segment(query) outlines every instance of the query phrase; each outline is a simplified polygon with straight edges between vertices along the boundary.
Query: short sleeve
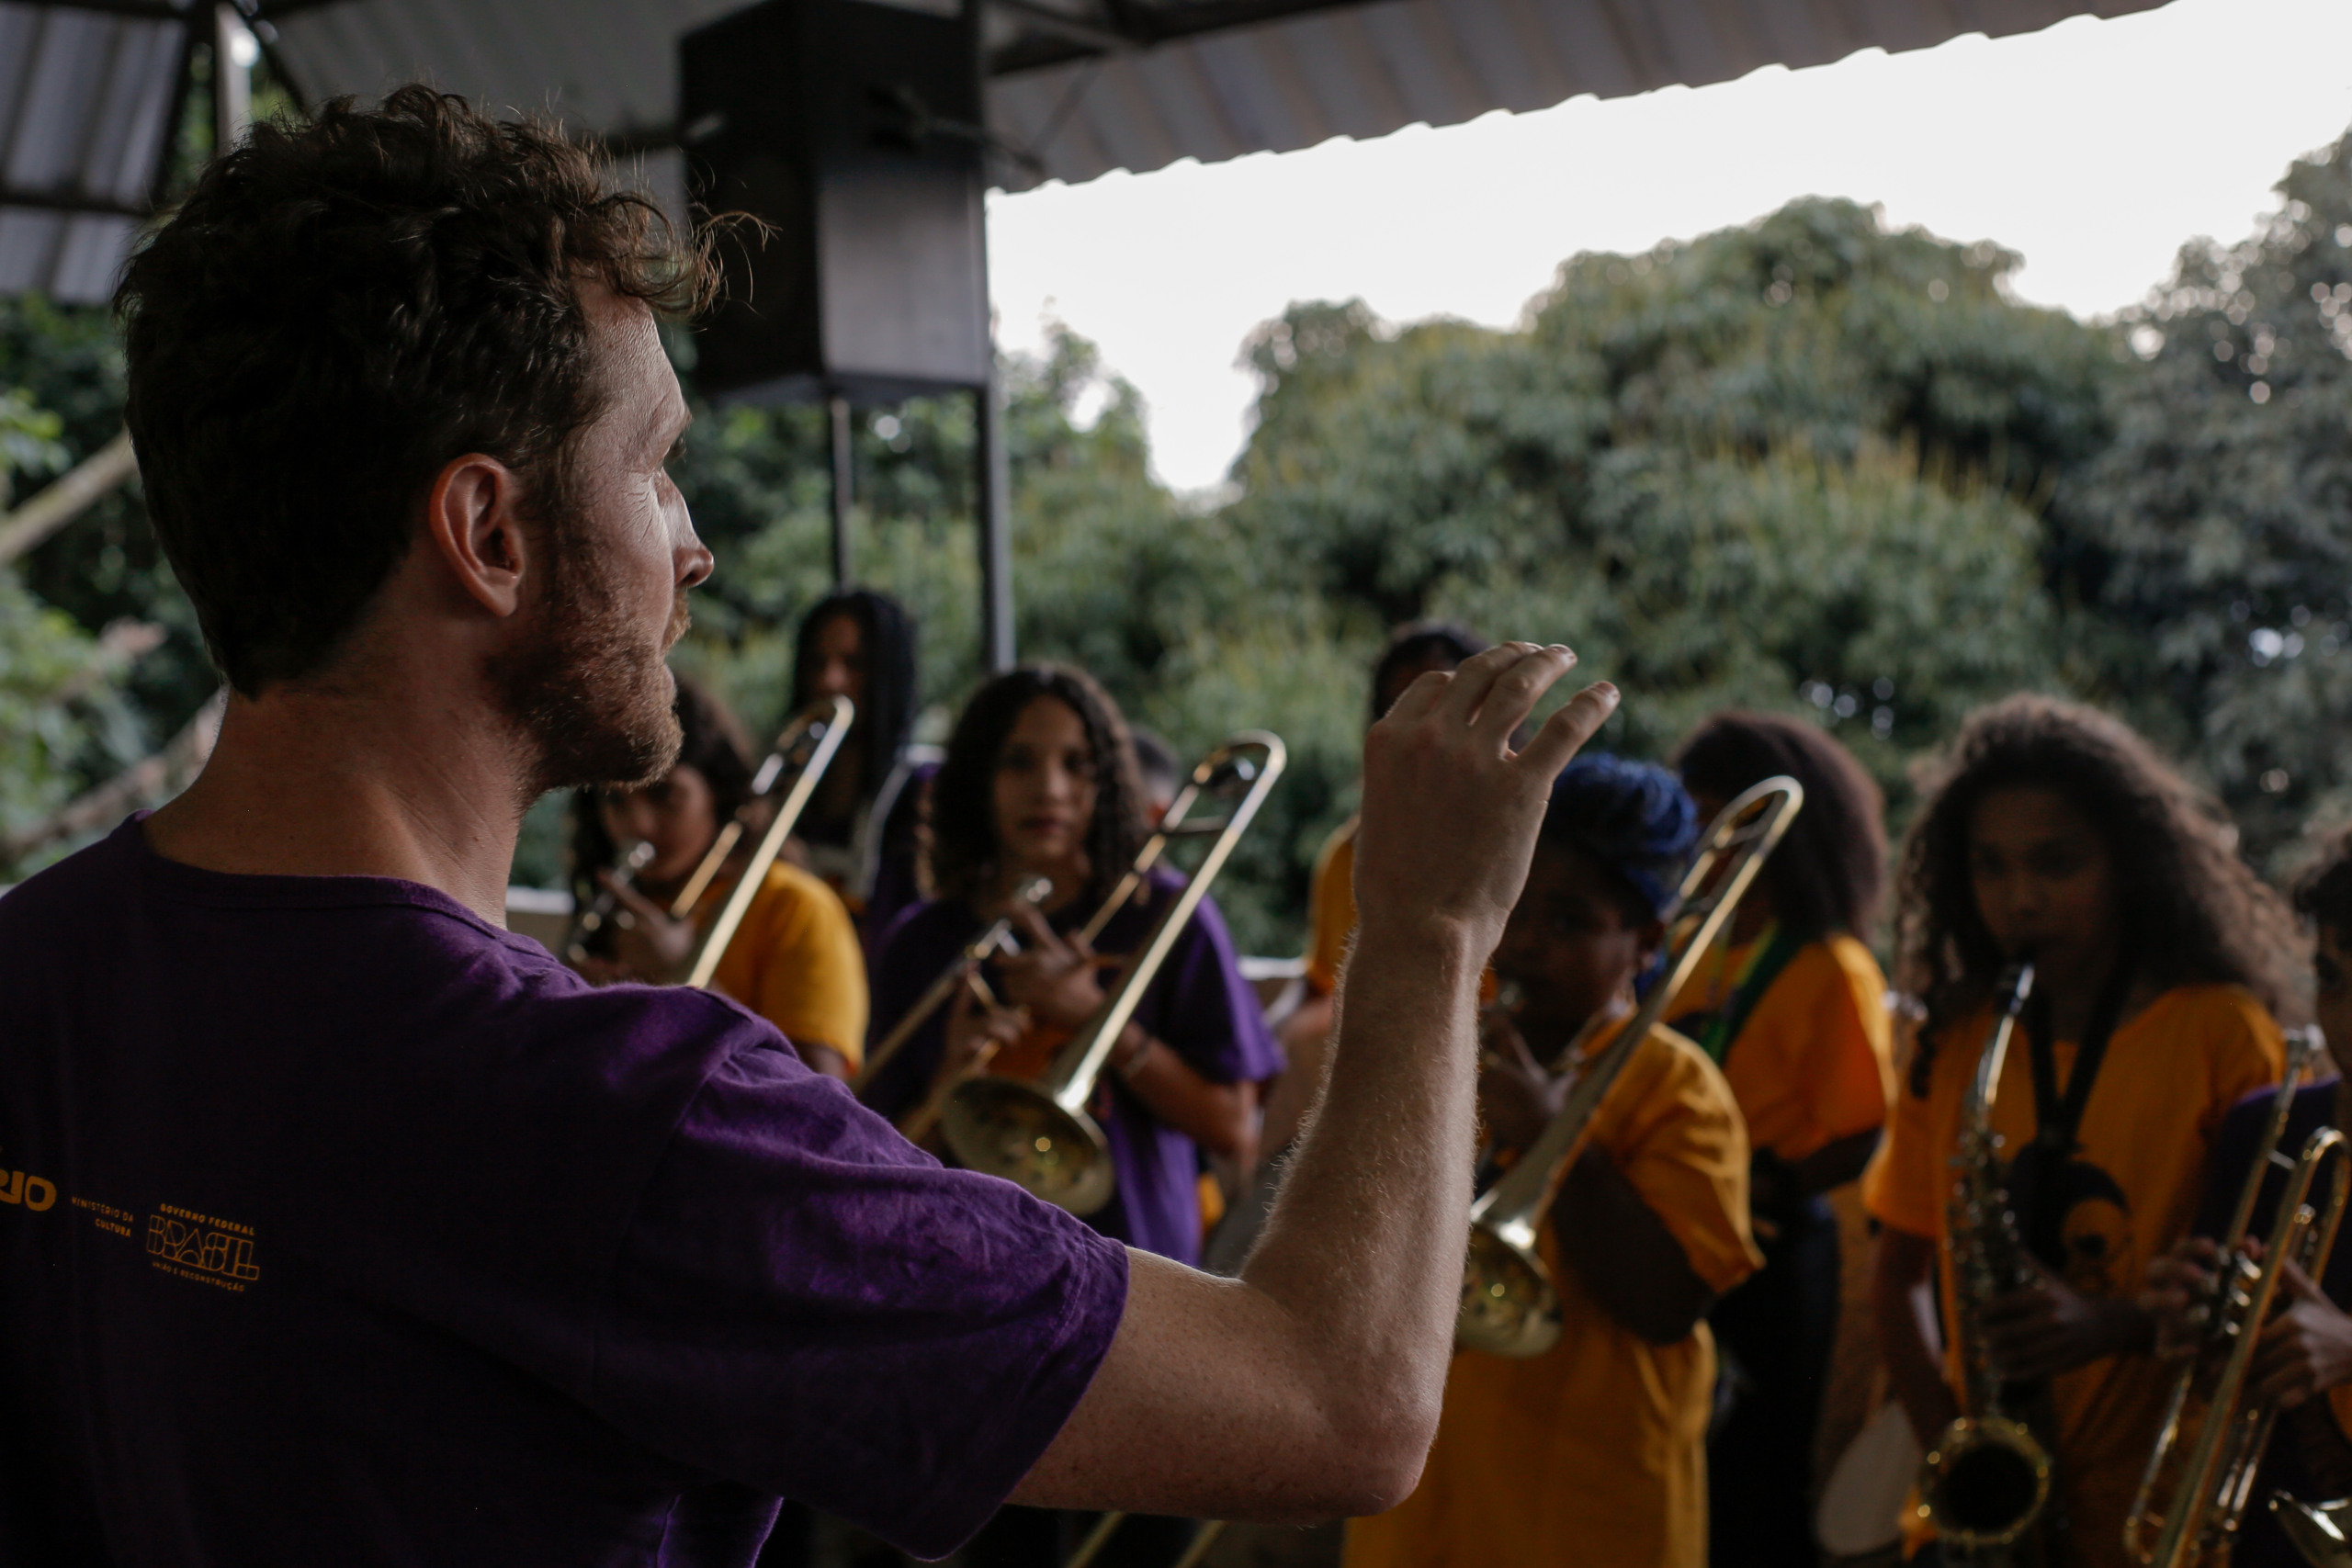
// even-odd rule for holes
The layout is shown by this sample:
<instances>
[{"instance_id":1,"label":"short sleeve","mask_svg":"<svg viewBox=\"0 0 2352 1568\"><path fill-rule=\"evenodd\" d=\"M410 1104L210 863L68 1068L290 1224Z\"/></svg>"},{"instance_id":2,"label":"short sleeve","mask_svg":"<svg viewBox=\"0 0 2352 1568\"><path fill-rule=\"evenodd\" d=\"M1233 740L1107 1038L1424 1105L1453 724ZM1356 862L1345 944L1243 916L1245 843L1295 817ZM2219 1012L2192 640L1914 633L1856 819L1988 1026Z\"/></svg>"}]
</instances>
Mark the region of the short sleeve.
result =
<instances>
[{"instance_id":1,"label":"short sleeve","mask_svg":"<svg viewBox=\"0 0 2352 1568\"><path fill-rule=\"evenodd\" d=\"M1750 1234L1747 1184L1749 1152L1742 1122L1726 1082L1696 1046L1661 1032L1645 1043L1642 1076L1611 1093L1635 1089L1634 1100L1611 1118L1614 1127L1595 1130L1622 1172L1681 1247L1694 1272L1717 1293L1730 1290L1762 1266Z\"/></svg>"},{"instance_id":2,"label":"short sleeve","mask_svg":"<svg viewBox=\"0 0 2352 1568\"><path fill-rule=\"evenodd\" d=\"M1001 1179L943 1168L856 1104L842 1085L810 1073L779 1049L740 1049L706 1080L645 1191L616 1259L585 1400L613 1424L677 1460L836 1514L923 1558L945 1555L987 1520L1062 1427L1109 1347L1125 1305L1125 1250Z\"/></svg>"},{"instance_id":3,"label":"short sleeve","mask_svg":"<svg viewBox=\"0 0 2352 1568\"><path fill-rule=\"evenodd\" d=\"M1139 1021L1207 1081L1223 1084L1262 1082L1281 1072L1283 1060L1266 1023L1255 992L1241 974L1230 934L1213 898L1204 896L1172 956L1170 968L1153 988L1151 1007L1139 1012Z\"/></svg>"},{"instance_id":4,"label":"short sleeve","mask_svg":"<svg viewBox=\"0 0 2352 1568\"><path fill-rule=\"evenodd\" d=\"M2211 1080L2208 1091L2208 1107L2199 1126L2210 1141L2233 1106L2253 1092L2277 1084L2283 1073L2285 1062L2284 1042L2279 1027L2269 1013L2251 993L2232 986L2219 991L2227 999L2207 1028L2207 1059Z\"/></svg>"},{"instance_id":5,"label":"short sleeve","mask_svg":"<svg viewBox=\"0 0 2352 1568\"><path fill-rule=\"evenodd\" d=\"M864 957L853 920L839 896L819 879L792 866L777 865L754 905L756 928L743 932L720 964L715 983L773 1023L790 1040L821 1045L842 1055L854 1068L861 1061L869 1005Z\"/></svg>"},{"instance_id":6,"label":"short sleeve","mask_svg":"<svg viewBox=\"0 0 2352 1568\"><path fill-rule=\"evenodd\" d=\"M1353 847L1356 824L1352 818L1331 834L1318 855L1310 894L1310 939L1306 960L1306 982L1320 995L1335 992L1356 919L1352 885Z\"/></svg>"},{"instance_id":7,"label":"short sleeve","mask_svg":"<svg viewBox=\"0 0 2352 1568\"><path fill-rule=\"evenodd\" d=\"M1865 1211L1885 1226L1920 1237L1939 1236L1949 1152L1938 1147L1936 1109L1944 1097L1942 1084L1946 1075L1939 1074L1928 1099L1913 1094L1907 1085L1898 1086L1883 1138L1861 1181Z\"/></svg>"}]
</instances>

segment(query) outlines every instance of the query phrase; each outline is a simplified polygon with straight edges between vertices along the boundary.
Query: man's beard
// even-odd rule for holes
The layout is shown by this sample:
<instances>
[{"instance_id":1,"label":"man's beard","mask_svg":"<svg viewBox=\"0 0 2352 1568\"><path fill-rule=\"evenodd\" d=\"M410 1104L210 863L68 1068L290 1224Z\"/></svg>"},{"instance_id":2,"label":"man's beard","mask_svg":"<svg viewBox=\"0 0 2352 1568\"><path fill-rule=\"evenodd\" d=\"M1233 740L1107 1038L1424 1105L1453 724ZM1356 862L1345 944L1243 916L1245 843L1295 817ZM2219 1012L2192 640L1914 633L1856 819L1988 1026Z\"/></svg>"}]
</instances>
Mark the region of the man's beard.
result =
<instances>
[{"instance_id":1,"label":"man's beard","mask_svg":"<svg viewBox=\"0 0 2352 1568\"><path fill-rule=\"evenodd\" d=\"M658 648L638 640L617 605L611 581L579 531L557 521L548 530L551 570L514 647L492 660L488 671L505 713L534 754L527 784L529 799L560 787L639 785L664 777L675 763L684 738L674 711L675 685L664 661L667 650L684 634L690 616L683 592L675 598L667 635Z\"/></svg>"}]
</instances>

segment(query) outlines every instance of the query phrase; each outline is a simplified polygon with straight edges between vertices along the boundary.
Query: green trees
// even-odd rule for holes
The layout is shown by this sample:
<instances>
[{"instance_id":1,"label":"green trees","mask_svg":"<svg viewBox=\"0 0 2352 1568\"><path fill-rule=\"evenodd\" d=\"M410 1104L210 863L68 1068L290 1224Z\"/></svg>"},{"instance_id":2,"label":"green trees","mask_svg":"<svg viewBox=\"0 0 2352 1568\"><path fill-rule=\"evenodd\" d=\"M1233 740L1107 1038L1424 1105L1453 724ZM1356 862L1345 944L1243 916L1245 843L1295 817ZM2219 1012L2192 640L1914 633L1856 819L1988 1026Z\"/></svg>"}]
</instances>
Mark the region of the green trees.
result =
<instances>
[{"instance_id":1,"label":"green trees","mask_svg":"<svg viewBox=\"0 0 2352 1568\"><path fill-rule=\"evenodd\" d=\"M1006 367L1019 637L1023 656L1079 661L1186 754L1244 725L1276 728L1293 746L1293 771L1220 890L1246 948L1292 949L1314 848L1350 807L1367 668L1388 624L1448 615L1491 632L1565 638L1630 696L1604 743L1656 756L1709 709L1733 704L1806 712L1850 743L1903 805L1906 764L1974 705L2021 686L2074 692L2122 710L2220 790L2261 856L2352 794L2352 744L2335 721L2352 690L2352 144L2290 170L2278 217L2243 244L2186 247L2171 278L2117 322L2090 326L2008 296L2009 252L1883 229L1873 210L1838 200L1800 201L1755 224L1638 254L1574 256L1510 332L1442 321L1394 328L1358 303L1296 304L1244 345L1261 385L1256 426L1222 504L1187 504L1151 479L1140 397L1070 333ZM191 623L145 528L134 488L113 498L23 561L21 587L0 582L1 758L0 829L175 732L212 687ZM816 408L703 410L679 478L719 565L679 660L711 678L756 728L782 718L794 625L828 582L826 430ZM970 408L956 399L858 416L855 559L859 578L905 598L922 622L924 697L951 709L978 678ZM120 369L104 316L0 301L0 388L20 388L9 453L34 467L85 457L118 428ZM97 629L125 615L162 627L167 639L121 680L87 681ZM517 877L558 878L553 806L534 816ZM25 703L63 682L83 693L32 717Z\"/></svg>"},{"instance_id":2,"label":"green trees","mask_svg":"<svg viewBox=\"0 0 2352 1568\"><path fill-rule=\"evenodd\" d=\"M2111 400L2114 436L2063 485L2052 515L2058 586L2103 636L2086 641L2091 682L2198 766L2218 788L2259 855L2283 851L2312 814L2342 818L2352 782L2352 733L2342 722L2352 696L2352 136L2322 153L2292 166L2279 186L2283 206L2260 232L2233 246L2199 241L2181 249L2172 276L2123 321L2146 364L2117 382Z\"/></svg>"}]
</instances>

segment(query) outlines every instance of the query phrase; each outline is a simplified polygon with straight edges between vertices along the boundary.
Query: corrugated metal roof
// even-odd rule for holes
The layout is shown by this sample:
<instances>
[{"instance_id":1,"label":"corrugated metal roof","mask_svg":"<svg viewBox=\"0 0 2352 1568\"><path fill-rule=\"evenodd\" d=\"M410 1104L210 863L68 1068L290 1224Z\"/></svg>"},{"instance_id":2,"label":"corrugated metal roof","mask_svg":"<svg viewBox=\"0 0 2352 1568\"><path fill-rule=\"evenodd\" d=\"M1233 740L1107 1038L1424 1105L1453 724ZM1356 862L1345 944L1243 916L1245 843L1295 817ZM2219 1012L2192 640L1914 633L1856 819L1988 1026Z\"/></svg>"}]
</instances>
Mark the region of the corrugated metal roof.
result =
<instances>
[{"instance_id":1,"label":"corrugated metal roof","mask_svg":"<svg viewBox=\"0 0 2352 1568\"><path fill-rule=\"evenodd\" d=\"M1875 46L1893 51L1928 47L1963 33L2018 34L2083 13L2109 17L2154 8L2163 0L1383 0L1363 5L1272 0L1016 0L990 9L989 129L1017 157L1000 161L999 180L1016 189L1051 179L1081 182L1117 168L1146 172L1188 157L1212 163L1259 151L1294 151L1338 136L1370 139L1413 123L1457 124L1496 108L1528 111L1587 94L1608 96L1733 79L1766 64L1816 65ZM572 120L639 144L661 139L673 118L675 36L738 6L740 0L344 0L279 20L279 52L306 94L373 93L416 76L499 105L555 108Z\"/></svg>"},{"instance_id":2,"label":"corrugated metal roof","mask_svg":"<svg viewBox=\"0 0 2352 1568\"><path fill-rule=\"evenodd\" d=\"M996 77L989 95L992 129L1037 161L1033 177L1080 182L1116 169L1148 172L1188 156L1209 164L1257 152L1303 149L1336 136L1370 139L1414 123L1459 124L1496 108L1527 112L1584 95L1616 97L1677 84L1697 85L1736 78L1769 63L1800 67L1828 62L1873 46L1894 51L1925 48L1967 32L1997 36L2036 30L2075 14L2110 17L2155 8L2158 0L1381 0L1374 4L1336 6L1148 50L1110 52Z\"/></svg>"},{"instance_id":3,"label":"corrugated metal roof","mask_svg":"<svg viewBox=\"0 0 2352 1568\"><path fill-rule=\"evenodd\" d=\"M1872 47L1904 51L1966 33L2018 34L2083 13L2109 17L2153 8L2163 0L989 0L989 130L1012 155L997 161L997 179L1011 187L1310 146L1333 137L1373 138L1410 124L1457 124L1496 108L1529 111L1588 94L1608 96L1732 79L1766 64L1813 65ZM0 0L0 290L40 288L69 300L103 299L154 186L185 51L187 0L93 0L45 5ZM677 35L738 7L741 0L281 0L257 8L276 28L275 57L305 97L376 94L417 78L494 106L542 109L642 150L662 144L673 121ZM657 186L675 187L674 158L651 168ZM903 0L925 10L954 0Z\"/></svg>"},{"instance_id":4,"label":"corrugated metal roof","mask_svg":"<svg viewBox=\"0 0 2352 1568\"><path fill-rule=\"evenodd\" d=\"M116 15L98 10L0 1L0 291L39 290L72 302L104 299L151 197L164 157L184 54L185 24L164 16Z\"/></svg>"}]
</instances>

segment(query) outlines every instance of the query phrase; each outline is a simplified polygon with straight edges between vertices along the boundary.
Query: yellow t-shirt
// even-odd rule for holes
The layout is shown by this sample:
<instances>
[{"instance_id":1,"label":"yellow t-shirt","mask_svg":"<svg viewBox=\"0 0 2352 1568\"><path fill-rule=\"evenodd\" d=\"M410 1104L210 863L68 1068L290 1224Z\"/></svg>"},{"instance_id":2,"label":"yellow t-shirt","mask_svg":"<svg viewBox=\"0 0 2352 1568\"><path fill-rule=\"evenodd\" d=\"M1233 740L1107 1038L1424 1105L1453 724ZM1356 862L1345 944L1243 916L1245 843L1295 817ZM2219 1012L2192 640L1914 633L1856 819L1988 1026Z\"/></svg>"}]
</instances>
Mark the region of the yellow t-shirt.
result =
<instances>
[{"instance_id":1,"label":"yellow t-shirt","mask_svg":"<svg viewBox=\"0 0 2352 1568\"><path fill-rule=\"evenodd\" d=\"M1883 1126L1894 1087L1884 976L1867 946L1840 932L1798 949L1759 998L1724 1057L1723 1070L1745 1119L1751 1145L1790 1162L1803 1160L1829 1144ZM1733 949L1720 944L1709 953L1668 1011L1668 1022L1728 1005L1731 986L1753 950L1750 943Z\"/></svg>"},{"instance_id":2,"label":"yellow t-shirt","mask_svg":"<svg viewBox=\"0 0 2352 1568\"><path fill-rule=\"evenodd\" d=\"M1557 1346L1538 1358L1513 1360L1462 1350L1452 1363L1439 1431L1416 1493L1392 1512L1349 1523L1344 1568L1554 1568L1566 1561L1598 1568L1701 1568L1708 1557L1704 1444L1715 1376L1713 1340L1704 1323L1674 1345L1654 1346L1614 1321L1560 1260L1548 1224L1539 1242L1562 1301L1563 1331ZM1590 1134L1681 1245L1695 1273L1718 1292L1736 1285L1761 1265L1748 1231L1747 1144L1729 1088L1703 1053L1678 1033L1659 1027L1629 1063L1598 1112Z\"/></svg>"},{"instance_id":3,"label":"yellow t-shirt","mask_svg":"<svg viewBox=\"0 0 2352 1568\"><path fill-rule=\"evenodd\" d=\"M1353 845L1359 820L1352 816L1329 837L1318 854L1311 885L1309 912L1310 930L1306 975L1308 985L1320 996L1335 992L1356 919L1352 885Z\"/></svg>"},{"instance_id":4,"label":"yellow t-shirt","mask_svg":"<svg viewBox=\"0 0 2352 1568\"><path fill-rule=\"evenodd\" d=\"M863 954L854 927L842 899L816 875L780 860L771 867L713 976L713 987L771 1021L793 1043L820 1045L841 1054L853 1068L860 1064L870 1003ZM713 919L725 900L726 889L715 887L701 902Z\"/></svg>"},{"instance_id":5,"label":"yellow t-shirt","mask_svg":"<svg viewBox=\"0 0 2352 1568\"><path fill-rule=\"evenodd\" d=\"M2188 986L2171 989L2116 1030L2083 1114L2071 1205L2063 1224L2068 1284L2088 1294L2132 1296L2141 1288L2148 1263L2187 1233L2199 1202L2211 1135L2234 1100L2278 1079L2284 1064L2279 1028L2252 995L2237 987ZM2069 1522L2073 1562L2086 1568L2130 1568L2120 1535L2170 1391L2173 1370L2146 1355L2111 1357L2054 1379L2053 1458ZM1942 1257L1961 1102L1974 1072L1991 1020L1987 1008L1940 1032L1928 1098L1899 1093L1890 1130L1862 1183L1867 1210L1886 1226L1936 1240ZM2014 1036L1996 1097L1991 1123L2012 1152L2028 1145L2039 1126L2023 1031ZM2053 1052L2059 1082L2067 1083L2076 1047L2062 1040ZM1945 1323L1956 1322L1948 1262L1940 1270ZM1956 1346L1947 1371L1958 1387Z\"/></svg>"}]
</instances>

